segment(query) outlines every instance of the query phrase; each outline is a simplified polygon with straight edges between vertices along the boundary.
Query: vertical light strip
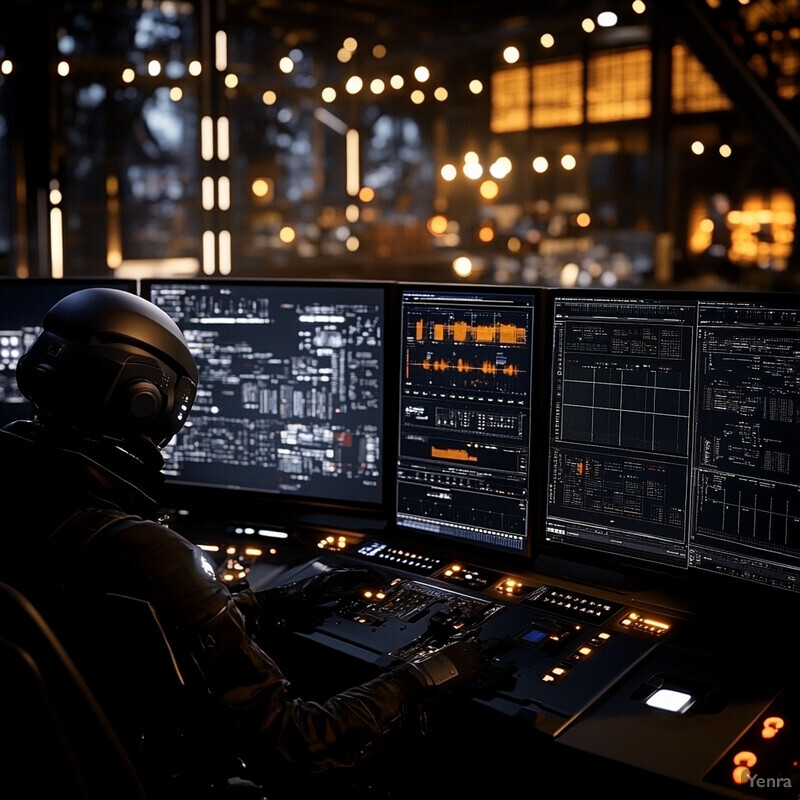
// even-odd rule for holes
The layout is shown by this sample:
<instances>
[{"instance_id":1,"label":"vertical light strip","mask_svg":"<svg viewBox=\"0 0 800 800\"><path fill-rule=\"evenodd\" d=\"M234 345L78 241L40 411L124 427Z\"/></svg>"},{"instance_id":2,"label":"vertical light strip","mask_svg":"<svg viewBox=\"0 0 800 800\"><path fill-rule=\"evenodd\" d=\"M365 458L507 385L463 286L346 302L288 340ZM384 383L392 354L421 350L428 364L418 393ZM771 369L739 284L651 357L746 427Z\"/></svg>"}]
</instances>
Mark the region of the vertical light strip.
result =
<instances>
[{"instance_id":1,"label":"vertical light strip","mask_svg":"<svg viewBox=\"0 0 800 800\"><path fill-rule=\"evenodd\" d=\"M209 211L213 209L214 203L214 180L211 176L206 176L202 179L201 188L201 200L203 209Z\"/></svg>"},{"instance_id":2,"label":"vertical light strip","mask_svg":"<svg viewBox=\"0 0 800 800\"><path fill-rule=\"evenodd\" d=\"M228 176L221 176L218 181L218 206L220 210L225 211L229 210L230 206L230 181Z\"/></svg>"},{"instance_id":3,"label":"vertical light strip","mask_svg":"<svg viewBox=\"0 0 800 800\"><path fill-rule=\"evenodd\" d=\"M227 53L227 37L225 31L218 31L215 36L215 65L218 71L226 71L228 62Z\"/></svg>"},{"instance_id":4,"label":"vertical light strip","mask_svg":"<svg viewBox=\"0 0 800 800\"><path fill-rule=\"evenodd\" d=\"M231 236L229 230L222 230L219 234L219 271L221 275L230 275L232 266L231 241Z\"/></svg>"},{"instance_id":5,"label":"vertical light strip","mask_svg":"<svg viewBox=\"0 0 800 800\"><path fill-rule=\"evenodd\" d=\"M359 193L360 185L359 156L359 133L354 129L348 129L346 136L346 191L351 196L355 196Z\"/></svg>"},{"instance_id":6,"label":"vertical light strip","mask_svg":"<svg viewBox=\"0 0 800 800\"><path fill-rule=\"evenodd\" d=\"M217 156L220 161L224 161L228 160L230 154L229 137L229 121L227 117L223 116L217 120Z\"/></svg>"},{"instance_id":7,"label":"vertical light strip","mask_svg":"<svg viewBox=\"0 0 800 800\"><path fill-rule=\"evenodd\" d=\"M209 116L204 116L201 121L201 156L203 160L208 161L212 159L214 150L213 133L213 119Z\"/></svg>"},{"instance_id":8,"label":"vertical light strip","mask_svg":"<svg viewBox=\"0 0 800 800\"><path fill-rule=\"evenodd\" d=\"M202 240L203 260L203 272L207 275L213 275L215 270L215 236L213 231L208 230L203 232Z\"/></svg>"},{"instance_id":9,"label":"vertical light strip","mask_svg":"<svg viewBox=\"0 0 800 800\"><path fill-rule=\"evenodd\" d=\"M51 276L54 278L63 278L64 272L63 243L63 222L61 208L52 208L50 212L50 239L51 261Z\"/></svg>"}]
</instances>

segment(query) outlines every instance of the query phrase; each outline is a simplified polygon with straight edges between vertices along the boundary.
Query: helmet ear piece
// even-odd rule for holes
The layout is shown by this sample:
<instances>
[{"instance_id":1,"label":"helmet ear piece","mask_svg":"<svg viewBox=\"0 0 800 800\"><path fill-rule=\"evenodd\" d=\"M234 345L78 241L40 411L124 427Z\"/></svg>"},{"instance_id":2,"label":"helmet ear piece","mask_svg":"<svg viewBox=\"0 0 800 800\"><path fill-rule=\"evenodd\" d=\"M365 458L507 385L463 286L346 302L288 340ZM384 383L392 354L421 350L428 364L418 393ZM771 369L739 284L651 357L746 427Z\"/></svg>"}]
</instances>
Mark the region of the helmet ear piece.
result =
<instances>
[{"instance_id":1,"label":"helmet ear piece","mask_svg":"<svg viewBox=\"0 0 800 800\"><path fill-rule=\"evenodd\" d=\"M123 397L122 404L133 421L146 422L154 419L160 414L163 407L163 400L161 392L153 383L147 380L135 380L128 383L122 390Z\"/></svg>"}]
</instances>

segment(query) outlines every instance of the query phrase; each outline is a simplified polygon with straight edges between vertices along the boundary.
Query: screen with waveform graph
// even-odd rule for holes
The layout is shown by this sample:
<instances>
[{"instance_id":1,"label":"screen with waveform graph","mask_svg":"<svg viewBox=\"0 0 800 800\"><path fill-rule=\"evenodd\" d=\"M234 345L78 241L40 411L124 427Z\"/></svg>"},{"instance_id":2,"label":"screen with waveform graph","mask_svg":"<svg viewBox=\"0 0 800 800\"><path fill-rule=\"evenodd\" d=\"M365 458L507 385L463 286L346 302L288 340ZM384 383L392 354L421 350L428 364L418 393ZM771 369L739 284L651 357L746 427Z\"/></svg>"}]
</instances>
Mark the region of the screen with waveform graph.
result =
<instances>
[{"instance_id":1,"label":"screen with waveform graph","mask_svg":"<svg viewBox=\"0 0 800 800\"><path fill-rule=\"evenodd\" d=\"M523 554L529 550L528 532L532 510L530 489L533 404L532 385L537 359L535 325L539 294L488 287L400 286L401 345L396 525L403 529L479 547Z\"/></svg>"},{"instance_id":2,"label":"screen with waveform graph","mask_svg":"<svg viewBox=\"0 0 800 800\"><path fill-rule=\"evenodd\" d=\"M304 280L144 280L143 293L170 314L183 330L198 365L200 378L197 397L188 423L165 450L165 474L171 484L243 490L329 505L377 508L384 502L385 482L384 463L385 337L388 284Z\"/></svg>"}]
</instances>

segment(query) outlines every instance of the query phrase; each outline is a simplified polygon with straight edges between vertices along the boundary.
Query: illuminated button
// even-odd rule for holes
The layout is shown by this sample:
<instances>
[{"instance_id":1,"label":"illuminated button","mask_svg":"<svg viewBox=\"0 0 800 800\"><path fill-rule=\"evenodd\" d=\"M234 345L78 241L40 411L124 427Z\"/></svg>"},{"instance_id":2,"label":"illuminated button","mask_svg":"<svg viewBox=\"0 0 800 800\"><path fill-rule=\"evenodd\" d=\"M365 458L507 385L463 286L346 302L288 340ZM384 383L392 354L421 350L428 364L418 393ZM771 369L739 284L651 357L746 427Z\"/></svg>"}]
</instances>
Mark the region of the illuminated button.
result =
<instances>
[{"instance_id":1,"label":"illuminated button","mask_svg":"<svg viewBox=\"0 0 800 800\"><path fill-rule=\"evenodd\" d=\"M784 726L784 720L780 717L773 716L764 720L761 734L762 738L767 739L774 738L777 734Z\"/></svg>"},{"instance_id":2,"label":"illuminated button","mask_svg":"<svg viewBox=\"0 0 800 800\"><path fill-rule=\"evenodd\" d=\"M650 707L660 710L678 714L684 714L695 703L695 698L690 694L686 692L670 689L661 688L655 691L645 700L645 704Z\"/></svg>"},{"instance_id":3,"label":"illuminated button","mask_svg":"<svg viewBox=\"0 0 800 800\"><path fill-rule=\"evenodd\" d=\"M748 784L750 780L752 767L754 767L758 760L755 754L749 751L740 751L733 757L734 769L732 773L733 782L738 785L744 785Z\"/></svg>"},{"instance_id":4,"label":"illuminated button","mask_svg":"<svg viewBox=\"0 0 800 800\"><path fill-rule=\"evenodd\" d=\"M578 651L581 655L586 656L590 655L593 651L591 647L585 646L581 648Z\"/></svg>"}]
</instances>

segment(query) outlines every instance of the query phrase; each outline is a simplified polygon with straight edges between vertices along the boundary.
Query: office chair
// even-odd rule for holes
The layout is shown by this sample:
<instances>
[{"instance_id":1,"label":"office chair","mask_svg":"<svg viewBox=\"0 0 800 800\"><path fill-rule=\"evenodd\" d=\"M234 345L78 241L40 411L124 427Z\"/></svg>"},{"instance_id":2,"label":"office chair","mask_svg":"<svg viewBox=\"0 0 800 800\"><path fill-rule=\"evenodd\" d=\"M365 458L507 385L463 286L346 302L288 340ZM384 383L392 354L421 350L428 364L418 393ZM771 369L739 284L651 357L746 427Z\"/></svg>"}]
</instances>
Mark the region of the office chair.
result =
<instances>
[{"instance_id":1,"label":"office chair","mask_svg":"<svg viewBox=\"0 0 800 800\"><path fill-rule=\"evenodd\" d=\"M0 671L4 684L0 704L0 721L4 734L0 757L0 796L9 798L35 796L58 797L67 800L145 800L145 792L139 776L103 710L81 674L59 640L30 601L14 587L0 582Z\"/></svg>"}]
</instances>

